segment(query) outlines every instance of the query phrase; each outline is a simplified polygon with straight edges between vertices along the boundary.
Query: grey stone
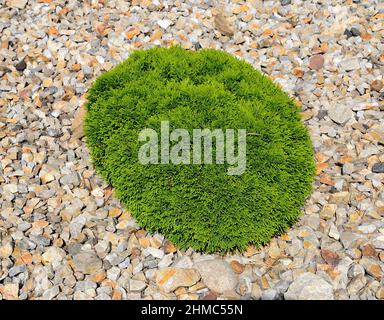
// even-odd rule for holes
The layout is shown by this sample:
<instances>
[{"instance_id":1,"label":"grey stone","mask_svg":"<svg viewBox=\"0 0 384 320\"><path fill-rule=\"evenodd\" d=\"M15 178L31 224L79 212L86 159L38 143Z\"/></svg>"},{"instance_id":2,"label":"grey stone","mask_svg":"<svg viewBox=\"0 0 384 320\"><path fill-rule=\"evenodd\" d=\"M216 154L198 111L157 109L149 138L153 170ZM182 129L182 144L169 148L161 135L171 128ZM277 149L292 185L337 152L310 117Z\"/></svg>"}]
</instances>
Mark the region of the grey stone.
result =
<instances>
[{"instance_id":1,"label":"grey stone","mask_svg":"<svg viewBox=\"0 0 384 320\"><path fill-rule=\"evenodd\" d=\"M201 275L203 283L210 289L218 293L222 293L226 291L232 291L236 286L238 281L237 277L230 266L226 261L219 259L212 260L203 261L196 263L196 267Z\"/></svg>"},{"instance_id":2,"label":"grey stone","mask_svg":"<svg viewBox=\"0 0 384 320\"><path fill-rule=\"evenodd\" d=\"M147 285L146 282L139 280L130 279L129 281L129 285L130 291L141 291L145 289Z\"/></svg>"},{"instance_id":3,"label":"grey stone","mask_svg":"<svg viewBox=\"0 0 384 320\"><path fill-rule=\"evenodd\" d=\"M353 118L354 114L354 113L348 105L343 105L335 104L331 106L330 106L328 110L328 114L331 119L335 122L342 125L346 123L348 121Z\"/></svg>"},{"instance_id":4,"label":"grey stone","mask_svg":"<svg viewBox=\"0 0 384 320\"><path fill-rule=\"evenodd\" d=\"M284 295L285 300L334 300L334 295L332 285L327 282L319 276L308 272L306 272L301 275L289 286L288 291Z\"/></svg>"},{"instance_id":5,"label":"grey stone","mask_svg":"<svg viewBox=\"0 0 384 320\"><path fill-rule=\"evenodd\" d=\"M375 163L372 168L372 172L377 173L384 173L384 163L382 162L378 162L380 163Z\"/></svg>"},{"instance_id":6,"label":"grey stone","mask_svg":"<svg viewBox=\"0 0 384 320\"><path fill-rule=\"evenodd\" d=\"M102 267L102 262L97 256L94 252L88 251L84 251L75 255L73 258L74 265L76 270L86 274L93 274L99 271Z\"/></svg>"}]
</instances>

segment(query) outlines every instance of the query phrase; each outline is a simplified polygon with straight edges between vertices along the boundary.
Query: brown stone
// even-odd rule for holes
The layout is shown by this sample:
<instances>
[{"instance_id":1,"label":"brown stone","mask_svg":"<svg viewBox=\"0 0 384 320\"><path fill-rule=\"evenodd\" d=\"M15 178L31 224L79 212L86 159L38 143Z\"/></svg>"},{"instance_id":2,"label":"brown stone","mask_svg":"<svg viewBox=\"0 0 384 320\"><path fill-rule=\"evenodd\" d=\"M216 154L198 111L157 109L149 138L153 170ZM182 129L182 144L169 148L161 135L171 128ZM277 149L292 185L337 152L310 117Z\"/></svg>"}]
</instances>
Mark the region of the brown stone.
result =
<instances>
[{"instance_id":1,"label":"brown stone","mask_svg":"<svg viewBox=\"0 0 384 320\"><path fill-rule=\"evenodd\" d=\"M363 256L374 257L378 256L377 255L377 253L375 249L371 244L368 244L364 246L362 252Z\"/></svg>"},{"instance_id":2,"label":"brown stone","mask_svg":"<svg viewBox=\"0 0 384 320\"><path fill-rule=\"evenodd\" d=\"M339 255L336 253L330 250L326 249L321 249L321 255L322 257L327 263L328 264L334 267L336 267L338 264L340 260Z\"/></svg>"},{"instance_id":3,"label":"brown stone","mask_svg":"<svg viewBox=\"0 0 384 320\"><path fill-rule=\"evenodd\" d=\"M379 92L383 87L383 82L380 80L374 80L371 84L371 89L372 91L376 91Z\"/></svg>"},{"instance_id":4,"label":"brown stone","mask_svg":"<svg viewBox=\"0 0 384 320\"><path fill-rule=\"evenodd\" d=\"M213 292L212 291L208 291L210 292L200 300L215 300L217 299L217 295Z\"/></svg>"},{"instance_id":5,"label":"brown stone","mask_svg":"<svg viewBox=\"0 0 384 320\"><path fill-rule=\"evenodd\" d=\"M323 55L318 54L310 57L309 62L309 68L313 70L319 70L323 67L324 63L324 59Z\"/></svg>"}]
</instances>

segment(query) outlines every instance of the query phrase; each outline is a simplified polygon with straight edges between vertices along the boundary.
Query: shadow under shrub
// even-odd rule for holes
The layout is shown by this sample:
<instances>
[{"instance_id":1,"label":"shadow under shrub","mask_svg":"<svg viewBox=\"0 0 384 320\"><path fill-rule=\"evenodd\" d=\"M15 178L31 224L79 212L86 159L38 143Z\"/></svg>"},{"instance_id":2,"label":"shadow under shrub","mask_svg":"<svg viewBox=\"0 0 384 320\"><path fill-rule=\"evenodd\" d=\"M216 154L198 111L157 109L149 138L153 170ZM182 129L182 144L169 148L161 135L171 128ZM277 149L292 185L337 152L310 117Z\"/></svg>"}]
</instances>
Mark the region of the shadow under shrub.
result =
<instances>
[{"instance_id":1,"label":"shadow under shrub","mask_svg":"<svg viewBox=\"0 0 384 320\"><path fill-rule=\"evenodd\" d=\"M97 79L89 91L85 127L86 139L94 166L104 179L114 187L119 198L141 226L152 232L160 232L180 248L192 247L206 252L244 250L249 243L258 246L266 244L274 236L283 232L298 219L305 199L311 191L314 172L312 144L306 129L300 121L299 111L292 99L275 84L247 63L239 60L224 52L213 50L187 51L179 47L134 51L128 59ZM143 165L138 162L138 152L143 142L138 141L139 132L145 128L152 128L160 134L160 122L165 120L170 122L170 130L178 128L187 129L191 135L194 128L247 129L246 171L241 175L233 176L227 174L228 164L220 165L173 164Z\"/></svg>"}]
</instances>

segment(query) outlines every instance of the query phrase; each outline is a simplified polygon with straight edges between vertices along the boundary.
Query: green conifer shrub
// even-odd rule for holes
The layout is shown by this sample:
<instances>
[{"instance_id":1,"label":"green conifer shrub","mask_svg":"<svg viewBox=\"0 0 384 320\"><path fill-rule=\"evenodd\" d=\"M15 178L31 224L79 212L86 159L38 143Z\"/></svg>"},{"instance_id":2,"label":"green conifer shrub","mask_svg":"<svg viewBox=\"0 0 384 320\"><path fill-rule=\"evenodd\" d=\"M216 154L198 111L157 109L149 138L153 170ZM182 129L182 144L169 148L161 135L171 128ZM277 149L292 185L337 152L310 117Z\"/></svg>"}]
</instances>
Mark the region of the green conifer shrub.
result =
<instances>
[{"instance_id":1,"label":"green conifer shrub","mask_svg":"<svg viewBox=\"0 0 384 320\"><path fill-rule=\"evenodd\" d=\"M293 100L275 84L247 63L221 51L213 50L188 51L178 47L134 51L127 60L100 76L89 90L85 126L86 141L96 170L109 183L114 187L118 197L135 218L139 225L151 232L158 231L181 248L191 247L206 252L226 252L236 249L243 250L250 244L260 246L268 243L272 237L282 233L296 221L306 198L311 193L314 174L314 165L312 145L307 131L300 120L299 111ZM241 175L227 175L228 164L173 164L143 165L138 160L138 152L143 143L138 140L139 131L149 127L160 133L160 121L169 121L170 129L183 128L192 134L192 130L197 128L246 129L246 171Z\"/></svg>"}]
</instances>

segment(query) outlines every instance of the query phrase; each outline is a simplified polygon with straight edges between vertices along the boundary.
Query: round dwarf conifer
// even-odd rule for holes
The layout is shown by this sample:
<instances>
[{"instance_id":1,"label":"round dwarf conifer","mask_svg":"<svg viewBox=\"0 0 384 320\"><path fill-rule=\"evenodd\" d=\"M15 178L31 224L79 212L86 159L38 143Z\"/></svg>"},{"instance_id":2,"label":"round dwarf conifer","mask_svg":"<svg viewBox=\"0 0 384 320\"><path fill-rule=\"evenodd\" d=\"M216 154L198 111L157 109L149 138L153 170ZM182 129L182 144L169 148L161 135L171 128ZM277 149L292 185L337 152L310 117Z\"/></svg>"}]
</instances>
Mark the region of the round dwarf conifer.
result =
<instances>
[{"instance_id":1,"label":"round dwarf conifer","mask_svg":"<svg viewBox=\"0 0 384 320\"><path fill-rule=\"evenodd\" d=\"M251 244L258 247L268 243L271 238L284 232L296 221L306 198L311 193L314 174L313 149L307 130L300 120L299 110L292 99L273 82L249 64L221 51L204 49L196 52L185 50L179 47L133 51L127 60L100 76L89 90L85 126L86 142L90 152L92 161L98 173L115 188L116 194L141 227L151 232L159 232L180 248L189 248L206 252L225 252L237 249L241 251ZM224 139L224 151L217 142L221 139L212 134L212 164L205 160L206 139L204 134L200 146L194 140L196 129L208 129L208 133L221 132ZM181 129L185 136L177 140L172 132L181 132L175 129ZM194 161L194 152L198 155L201 147L200 161ZM245 164L239 160L241 155L245 155ZM144 162L141 158L143 154L148 156ZM239 142L245 135L245 144ZM230 144L231 131L234 138Z\"/></svg>"}]
</instances>

